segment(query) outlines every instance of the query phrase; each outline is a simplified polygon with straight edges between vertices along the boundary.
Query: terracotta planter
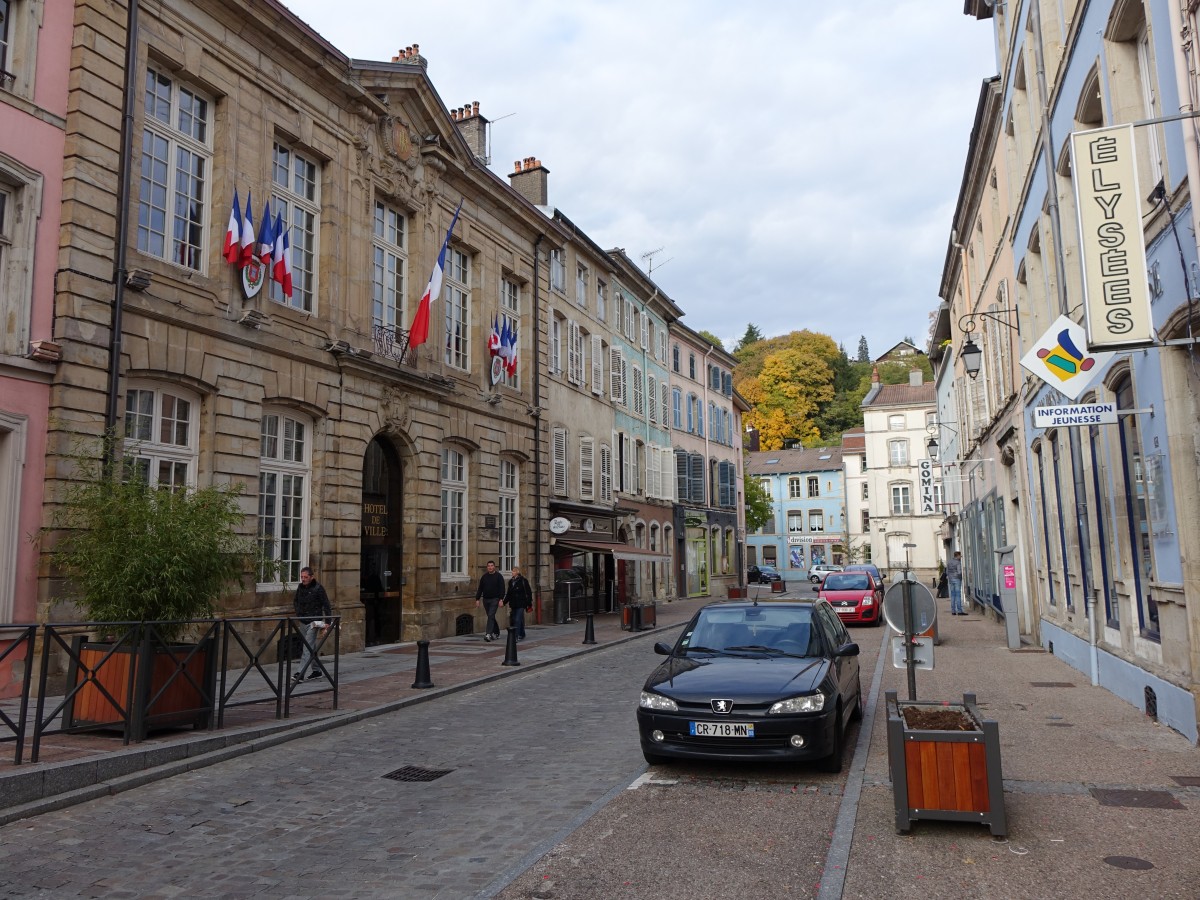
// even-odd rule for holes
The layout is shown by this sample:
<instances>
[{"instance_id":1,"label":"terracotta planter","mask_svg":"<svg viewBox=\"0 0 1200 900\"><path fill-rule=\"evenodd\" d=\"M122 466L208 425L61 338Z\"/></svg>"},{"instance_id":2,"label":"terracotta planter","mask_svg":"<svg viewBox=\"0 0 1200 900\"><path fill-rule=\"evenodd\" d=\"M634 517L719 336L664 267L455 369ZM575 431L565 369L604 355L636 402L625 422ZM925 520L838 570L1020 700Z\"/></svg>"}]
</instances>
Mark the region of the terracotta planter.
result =
<instances>
[{"instance_id":1,"label":"terracotta planter","mask_svg":"<svg viewBox=\"0 0 1200 900\"><path fill-rule=\"evenodd\" d=\"M913 821L921 819L973 822L988 825L993 835L1004 836L1007 831L997 722L980 718L974 694L965 693L962 704L912 701L898 702L896 691L887 691L886 698L889 766L894 796L897 831L908 832ZM907 724L902 713L903 708L955 711L961 714L969 730L953 730L914 728Z\"/></svg>"},{"instance_id":2,"label":"terracotta planter","mask_svg":"<svg viewBox=\"0 0 1200 900\"><path fill-rule=\"evenodd\" d=\"M74 640L68 683L80 687L64 708L63 728L68 731L119 730L130 740L141 741L152 730L183 727L208 728L215 704L215 642L211 637L197 645L132 644L113 647L111 643L87 642L79 637Z\"/></svg>"}]
</instances>

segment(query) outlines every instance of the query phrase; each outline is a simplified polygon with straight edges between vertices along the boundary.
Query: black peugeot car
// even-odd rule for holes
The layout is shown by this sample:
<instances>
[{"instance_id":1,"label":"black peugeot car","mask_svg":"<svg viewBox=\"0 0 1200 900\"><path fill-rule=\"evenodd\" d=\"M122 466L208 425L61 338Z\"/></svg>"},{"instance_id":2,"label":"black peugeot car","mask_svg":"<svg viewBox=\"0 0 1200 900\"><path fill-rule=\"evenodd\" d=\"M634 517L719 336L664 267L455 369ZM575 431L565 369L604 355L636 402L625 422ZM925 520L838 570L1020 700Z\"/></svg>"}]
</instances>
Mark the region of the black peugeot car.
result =
<instances>
[{"instance_id":1,"label":"black peugeot car","mask_svg":"<svg viewBox=\"0 0 1200 900\"><path fill-rule=\"evenodd\" d=\"M841 771L844 729L849 721L862 716L858 649L829 603L819 600L800 602L734 602L710 604L699 610L673 647L660 641L654 651L667 657L645 681L637 712L641 747L647 762L653 764L675 759L762 760L817 760L825 771Z\"/></svg>"},{"instance_id":2,"label":"black peugeot car","mask_svg":"<svg viewBox=\"0 0 1200 900\"><path fill-rule=\"evenodd\" d=\"M747 583L765 583L778 582L782 580L782 574L773 566L765 564L761 565L752 565L747 568Z\"/></svg>"}]
</instances>

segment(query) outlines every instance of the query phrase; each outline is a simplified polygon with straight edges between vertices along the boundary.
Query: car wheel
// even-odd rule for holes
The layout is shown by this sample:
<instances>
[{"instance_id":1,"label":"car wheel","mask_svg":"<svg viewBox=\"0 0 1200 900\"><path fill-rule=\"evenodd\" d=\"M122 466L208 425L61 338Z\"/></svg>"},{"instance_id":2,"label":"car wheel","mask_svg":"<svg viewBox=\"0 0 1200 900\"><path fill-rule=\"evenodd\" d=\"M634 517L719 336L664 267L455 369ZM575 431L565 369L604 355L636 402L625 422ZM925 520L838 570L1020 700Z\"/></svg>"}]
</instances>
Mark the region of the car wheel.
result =
<instances>
[{"instance_id":1,"label":"car wheel","mask_svg":"<svg viewBox=\"0 0 1200 900\"><path fill-rule=\"evenodd\" d=\"M810 576L810 579L809 579L811 583L816 584L820 582L820 580L819 576Z\"/></svg>"},{"instance_id":2,"label":"car wheel","mask_svg":"<svg viewBox=\"0 0 1200 900\"><path fill-rule=\"evenodd\" d=\"M669 762L668 758L650 752L643 749L643 755L646 762L650 765L661 765Z\"/></svg>"},{"instance_id":3,"label":"car wheel","mask_svg":"<svg viewBox=\"0 0 1200 900\"><path fill-rule=\"evenodd\" d=\"M851 717L851 721L859 721L863 720L864 712L861 685L861 680L859 680L857 685L856 694L856 705Z\"/></svg>"},{"instance_id":4,"label":"car wheel","mask_svg":"<svg viewBox=\"0 0 1200 900\"><path fill-rule=\"evenodd\" d=\"M819 767L822 771L830 773L839 773L842 769L843 743L844 736L842 722L842 710L839 703L835 716L833 746L830 754L819 761Z\"/></svg>"}]
</instances>

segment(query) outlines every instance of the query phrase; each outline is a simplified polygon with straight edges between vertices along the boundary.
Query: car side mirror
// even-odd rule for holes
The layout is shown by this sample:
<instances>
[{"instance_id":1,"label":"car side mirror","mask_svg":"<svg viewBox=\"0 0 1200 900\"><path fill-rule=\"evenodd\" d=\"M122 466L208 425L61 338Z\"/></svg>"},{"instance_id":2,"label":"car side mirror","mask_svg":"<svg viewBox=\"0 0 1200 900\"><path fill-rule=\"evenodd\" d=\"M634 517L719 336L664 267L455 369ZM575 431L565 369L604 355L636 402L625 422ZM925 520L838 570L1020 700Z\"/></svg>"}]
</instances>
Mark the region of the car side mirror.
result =
<instances>
[{"instance_id":1,"label":"car side mirror","mask_svg":"<svg viewBox=\"0 0 1200 900\"><path fill-rule=\"evenodd\" d=\"M889 574L885 571L881 571L880 576L881 579L887 579Z\"/></svg>"},{"instance_id":2,"label":"car side mirror","mask_svg":"<svg viewBox=\"0 0 1200 900\"><path fill-rule=\"evenodd\" d=\"M815 593L819 593L819 592L821 588L820 584L817 584L812 586L811 590Z\"/></svg>"},{"instance_id":3,"label":"car side mirror","mask_svg":"<svg viewBox=\"0 0 1200 900\"><path fill-rule=\"evenodd\" d=\"M854 642L850 642L837 649L835 656L858 656L860 653L860 649L858 644Z\"/></svg>"},{"instance_id":4,"label":"car side mirror","mask_svg":"<svg viewBox=\"0 0 1200 900\"><path fill-rule=\"evenodd\" d=\"M671 655L672 649L671 645L661 641L654 644L654 652L659 655L667 656Z\"/></svg>"}]
</instances>

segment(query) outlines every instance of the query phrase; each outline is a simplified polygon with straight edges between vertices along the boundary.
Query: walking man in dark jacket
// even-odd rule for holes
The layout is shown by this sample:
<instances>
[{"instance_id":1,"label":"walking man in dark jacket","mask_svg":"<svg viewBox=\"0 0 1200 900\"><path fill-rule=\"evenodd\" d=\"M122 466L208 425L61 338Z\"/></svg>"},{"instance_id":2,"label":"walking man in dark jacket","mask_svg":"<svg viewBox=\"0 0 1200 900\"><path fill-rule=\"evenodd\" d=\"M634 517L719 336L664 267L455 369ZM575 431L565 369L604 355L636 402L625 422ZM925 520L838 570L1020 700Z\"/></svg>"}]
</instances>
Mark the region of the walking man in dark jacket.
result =
<instances>
[{"instance_id":1,"label":"walking man in dark jacket","mask_svg":"<svg viewBox=\"0 0 1200 900\"><path fill-rule=\"evenodd\" d=\"M533 598L530 584L526 578L522 575L518 566L514 565L512 571L505 599L510 611L510 623L517 631L517 639L521 641L525 640L525 614L527 609L531 607Z\"/></svg>"},{"instance_id":2,"label":"walking man in dark jacket","mask_svg":"<svg viewBox=\"0 0 1200 900\"><path fill-rule=\"evenodd\" d=\"M314 577L311 567L301 568L300 579L294 598L294 609L303 629L303 651L300 669L293 674L293 682L300 682L306 677L314 679L322 677L319 669L315 667L312 672L307 673L315 653L317 637L329 624L326 620L332 616L332 607L325 589Z\"/></svg>"},{"instance_id":3,"label":"walking man in dark jacket","mask_svg":"<svg viewBox=\"0 0 1200 900\"><path fill-rule=\"evenodd\" d=\"M476 595L476 606L480 605L481 600L487 615L487 620L485 632L485 641L491 641L500 637L500 631L496 618L497 609L503 602L505 595L506 589L503 577L496 569L494 561L490 560L486 562L486 572L480 577Z\"/></svg>"}]
</instances>

